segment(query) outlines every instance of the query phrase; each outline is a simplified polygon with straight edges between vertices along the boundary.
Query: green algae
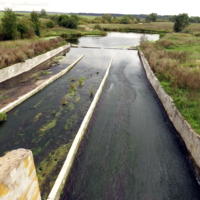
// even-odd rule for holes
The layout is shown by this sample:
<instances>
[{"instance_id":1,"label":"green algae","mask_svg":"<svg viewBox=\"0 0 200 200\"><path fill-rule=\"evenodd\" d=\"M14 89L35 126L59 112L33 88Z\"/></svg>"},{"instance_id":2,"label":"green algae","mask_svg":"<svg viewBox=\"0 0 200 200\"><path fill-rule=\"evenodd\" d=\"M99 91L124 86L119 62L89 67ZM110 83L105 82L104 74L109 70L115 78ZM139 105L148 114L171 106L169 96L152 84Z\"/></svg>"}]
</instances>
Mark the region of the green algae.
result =
<instances>
[{"instance_id":1,"label":"green algae","mask_svg":"<svg viewBox=\"0 0 200 200\"><path fill-rule=\"evenodd\" d=\"M33 120L35 122L37 122L42 115L42 113L40 113L36 115Z\"/></svg>"},{"instance_id":2,"label":"green algae","mask_svg":"<svg viewBox=\"0 0 200 200\"><path fill-rule=\"evenodd\" d=\"M41 152L47 147L48 147L53 140L51 139L48 141L42 146L35 148L34 148L30 150L34 153L32 154L35 155Z\"/></svg>"},{"instance_id":3,"label":"green algae","mask_svg":"<svg viewBox=\"0 0 200 200\"><path fill-rule=\"evenodd\" d=\"M37 109L39 105L43 102L43 98L42 100L37 103L37 104L32 107L35 109Z\"/></svg>"},{"instance_id":4,"label":"green algae","mask_svg":"<svg viewBox=\"0 0 200 200\"><path fill-rule=\"evenodd\" d=\"M66 121L64 129L65 127L66 130L71 129L76 125L78 121L78 116L76 112L75 114L74 114Z\"/></svg>"},{"instance_id":5,"label":"green algae","mask_svg":"<svg viewBox=\"0 0 200 200\"><path fill-rule=\"evenodd\" d=\"M75 109L75 107L73 103L70 103L68 107L69 110L71 111Z\"/></svg>"},{"instance_id":6,"label":"green algae","mask_svg":"<svg viewBox=\"0 0 200 200\"><path fill-rule=\"evenodd\" d=\"M61 165L61 163L60 162L65 159L72 144L73 140L72 138L68 143L60 146L60 147L55 150L51 151L45 158L45 159L41 161L38 165L36 169L40 188L43 188L43 192L42 195L43 197L47 197L49 192L49 188L52 188L55 181L57 177L56 173L57 169L59 172Z\"/></svg>"},{"instance_id":7,"label":"green algae","mask_svg":"<svg viewBox=\"0 0 200 200\"><path fill-rule=\"evenodd\" d=\"M43 132L42 133L47 131L51 129L56 126L57 119L53 119L52 121L46 124L41 128L40 127L39 132Z\"/></svg>"}]
</instances>

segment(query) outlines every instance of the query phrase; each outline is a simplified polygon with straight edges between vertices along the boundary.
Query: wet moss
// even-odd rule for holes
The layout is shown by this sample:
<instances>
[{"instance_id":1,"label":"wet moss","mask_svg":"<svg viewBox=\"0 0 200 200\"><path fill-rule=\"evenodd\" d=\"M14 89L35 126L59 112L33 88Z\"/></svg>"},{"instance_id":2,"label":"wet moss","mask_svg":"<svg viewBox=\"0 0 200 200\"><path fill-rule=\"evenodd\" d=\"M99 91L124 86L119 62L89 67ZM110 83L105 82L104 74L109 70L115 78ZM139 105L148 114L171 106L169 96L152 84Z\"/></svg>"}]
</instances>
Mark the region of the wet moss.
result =
<instances>
[{"instance_id":1,"label":"wet moss","mask_svg":"<svg viewBox=\"0 0 200 200\"><path fill-rule=\"evenodd\" d=\"M39 131L41 132L45 132L54 127L55 127L57 120L58 119L53 119L52 121L44 125Z\"/></svg>"},{"instance_id":2,"label":"wet moss","mask_svg":"<svg viewBox=\"0 0 200 200\"><path fill-rule=\"evenodd\" d=\"M73 115L66 121L64 129L65 128L67 130L73 128L78 122L78 116L76 113Z\"/></svg>"},{"instance_id":3,"label":"wet moss","mask_svg":"<svg viewBox=\"0 0 200 200\"><path fill-rule=\"evenodd\" d=\"M75 107L73 103L70 103L68 107L69 110L71 111L75 109Z\"/></svg>"},{"instance_id":4,"label":"wet moss","mask_svg":"<svg viewBox=\"0 0 200 200\"><path fill-rule=\"evenodd\" d=\"M42 113L40 113L36 115L33 120L35 122L37 122L42 115Z\"/></svg>"},{"instance_id":5,"label":"wet moss","mask_svg":"<svg viewBox=\"0 0 200 200\"><path fill-rule=\"evenodd\" d=\"M32 154L35 155L41 152L47 147L49 146L52 141L52 139L51 139L48 141L42 146L35 148L34 148L30 150L34 153Z\"/></svg>"},{"instance_id":6,"label":"wet moss","mask_svg":"<svg viewBox=\"0 0 200 200\"><path fill-rule=\"evenodd\" d=\"M72 138L68 143L60 146L60 147L53 151L48 154L45 159L38 164L37 169L36 168L39 184L40 188L42 192L42 195L43 197L48 196L50 188L52 188L55 181L57 177L57 175L53 174L58 170L60 170L60 168L62 165L61 161L63 161L66 157L69 150L72 144L73 140ZM50 163L52 164L49 164Z\"/></svg>"}]
</instances>

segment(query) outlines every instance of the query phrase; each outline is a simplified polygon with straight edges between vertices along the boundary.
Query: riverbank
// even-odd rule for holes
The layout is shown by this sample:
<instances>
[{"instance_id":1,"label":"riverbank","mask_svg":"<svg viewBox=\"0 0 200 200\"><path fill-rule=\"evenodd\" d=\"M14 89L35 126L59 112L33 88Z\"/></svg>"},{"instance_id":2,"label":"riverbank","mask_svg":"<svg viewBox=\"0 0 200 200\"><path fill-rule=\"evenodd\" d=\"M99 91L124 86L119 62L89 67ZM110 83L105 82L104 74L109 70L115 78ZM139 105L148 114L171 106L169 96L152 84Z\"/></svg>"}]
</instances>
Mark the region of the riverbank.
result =
<instances>
[{"instance_id":1,"label":"riverbank","mask_svg":"<svg viewBox=\"0 0 200 200\"><path fill-rule=\"evenodd\" d=\"M177 33L168 34L163 37L158 41L154 43L146 41L141 43L141 48L152 69L156 76L159 80L162 86L165 90L172 98L174 102L178 109L184 117L190 124L195 131L200 135L200 96L199 92L200 86L200 38L194 36L189 34Z\"/></svg>"}]
</instances>

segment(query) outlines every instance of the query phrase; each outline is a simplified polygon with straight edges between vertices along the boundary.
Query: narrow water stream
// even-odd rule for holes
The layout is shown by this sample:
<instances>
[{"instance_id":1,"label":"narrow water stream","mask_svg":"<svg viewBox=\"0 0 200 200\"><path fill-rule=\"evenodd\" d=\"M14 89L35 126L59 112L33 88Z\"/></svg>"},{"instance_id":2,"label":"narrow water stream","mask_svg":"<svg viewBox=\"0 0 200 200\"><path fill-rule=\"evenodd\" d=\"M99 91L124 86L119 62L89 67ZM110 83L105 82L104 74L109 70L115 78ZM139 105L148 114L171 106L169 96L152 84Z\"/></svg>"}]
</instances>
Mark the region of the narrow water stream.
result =
<instances>
[{"instance_id":1,"label":"narrow water stream","mask_svg":"<svg viewBox=\"0 0 200 200\"><path fill-rule=\"evenodd\" d=\"M110 74L99 103L76 159L72 170L62 195L62 200L130 200L196 200L200 199L200 187L196 180L191 166L188 159L188 155L186 149L168 118L161 104L147 79L144 71L136 51L118 51L114 50L114 62Z\"/></svg>"}]
</instances>

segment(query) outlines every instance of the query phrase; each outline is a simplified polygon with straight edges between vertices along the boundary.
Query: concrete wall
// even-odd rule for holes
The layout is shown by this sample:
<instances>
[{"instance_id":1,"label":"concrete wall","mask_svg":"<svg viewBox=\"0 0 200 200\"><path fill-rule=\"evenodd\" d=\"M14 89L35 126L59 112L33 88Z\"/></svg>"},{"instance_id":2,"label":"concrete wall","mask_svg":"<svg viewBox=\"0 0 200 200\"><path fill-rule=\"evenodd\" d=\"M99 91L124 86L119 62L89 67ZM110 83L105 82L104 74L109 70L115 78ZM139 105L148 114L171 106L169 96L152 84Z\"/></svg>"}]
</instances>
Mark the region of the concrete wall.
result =
<instances>
[{"instance_id":1,"label":"concrete wall","mask_svg":"<svg viewBox=\"0 0 200 200\"><path fill-rule=\"evenodd\" d=\"M138 51L140 58L146 72L146 74L150 82L158 96L162 103L171 121L176 129L179 133L185 143L186 146L198 167L200 168L200 137L191 127L179 112L172 99L164 90L161 86L158 80L155 76L151 69L142 52Z\"/></svg>"},{"instance_id":2,"label":"concrete wall","mask_svg":"<svg viewBox=\"0 0 200 200\"><path fill-rule=\"evenodd\" d=\"M98 101L102 92L104 86L109 73L112 62L112 58L110 62L110 63L103 79L96 93L88 111L86 115L85 116L76 136L70 149L66 159L60 172L52 189L49 195L47 200L59 200L61 192L62 191L64 187L74 161L76 154L77 153L85 132L87 128L95 108Z\"/></svg>"},{"instance_id":3,"label":"concrete wall","mask_svg":"<svg viewBox=\"0 0 200 200\"><path fill-rule=\"evenodd\" d=\"M83 55L78 59L65 69L60 72L41 84L36 88L30 92L20 97L15 101L11 103L4 107L5 108L0 109L0 113L6 113L15 107L20 104L27 99L32 96L36 93L41 90L45 87L65 74L77 64L75 63L77 63L85 56Z\"/></svg>"},{"instance_id":4,"label":"concrete wall","mask_svg":"<svg viewBox=\"0 0 200 200\"><path fill-rule=\"evenodd\" d=\"M0 83L11 78L23 73L30 70L35 67L47 60L49 59L70 47L70 44L66 44L68 45L65 45L56 49L50 51L44 54L38 56L34 58L26 60L25 62L16 64L13 65L0 70Z\"/></svg>"},{"instance_id":5,"label":"concrete wall","mask_svg":"<svg viewBox=\"0 0 200 200\"><path fill-rule=\"evenodd\" d=\"M22 149L17 149L19 150L14 150L8 153L3 157L0 158L0 199L3 200L41 200L41 199L36 172L33 158L32 153L30 150Z\"/></svg>"}]
</instances>

